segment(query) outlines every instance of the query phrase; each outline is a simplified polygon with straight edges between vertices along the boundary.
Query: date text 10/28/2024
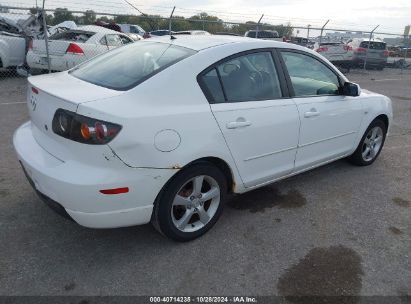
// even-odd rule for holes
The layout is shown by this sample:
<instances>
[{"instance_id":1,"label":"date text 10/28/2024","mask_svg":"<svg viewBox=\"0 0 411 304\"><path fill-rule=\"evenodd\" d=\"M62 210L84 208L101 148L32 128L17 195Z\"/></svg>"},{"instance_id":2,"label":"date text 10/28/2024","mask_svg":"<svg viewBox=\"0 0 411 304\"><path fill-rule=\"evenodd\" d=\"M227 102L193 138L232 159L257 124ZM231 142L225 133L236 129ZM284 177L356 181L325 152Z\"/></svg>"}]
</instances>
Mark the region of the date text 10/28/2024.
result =
<instances>
[{"instance_id":1,"label":"date text 10/28/2024","mask_svg":"<svg viewBox=\"0 0 411 304\"><path fill-rule=\"evenodd\" d=\"M201 296L193 297L185 296L181 297L171 296L164 297L150 297L150 303L257 303L257 299L255 297L241 296L226 297L224 296L220 297L212 296Z\"/></svg>"}]
</instances>

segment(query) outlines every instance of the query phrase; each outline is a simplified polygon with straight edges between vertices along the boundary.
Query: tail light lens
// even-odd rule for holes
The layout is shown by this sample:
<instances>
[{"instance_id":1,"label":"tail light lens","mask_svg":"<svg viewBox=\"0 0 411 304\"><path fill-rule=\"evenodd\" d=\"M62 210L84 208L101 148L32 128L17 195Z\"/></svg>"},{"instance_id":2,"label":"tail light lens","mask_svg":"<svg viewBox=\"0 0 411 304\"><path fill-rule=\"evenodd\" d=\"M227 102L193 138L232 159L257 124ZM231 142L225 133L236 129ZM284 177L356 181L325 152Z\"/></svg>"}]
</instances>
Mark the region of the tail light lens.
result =
<instances>
[{"instance_id":1,"label":"tail light lens","mask_svg":"<svg viewBox=\"0 0 411 304\"><path fill-rule=\"evenodd\" d=\"M320 52L324 52L328 51L328 47L319 47L316 51L320 53Z\"/></svg>"},{"instance_id":2,"label":"tail light lens","mask_svg":"<svg viewBox=\"0 0 411 304\"><path fill-rule=\"evenodd\" d=\"M150 38L151 37L149 33L145 32L143 36L144 39Z\"/></svg>"},{"instance_id":3,"label":"tail light lens","mask_svg":"<svg viewBox=\"0 0 411 304\"><path fill-rule=\"evenodd\" d=\"M355 53L360 54L362 54L366 53L366 48L358 47L355 51Z\"/></svg>"},{"instance_id":4,"label":"tail light lens","mask_svg":"<svg viewBox=\"0 0 411 304\"><path fill-rule=\"evenodd\" d=\"M121 126L116 124L80 115L73 112L61 109L58 109L53 117L52 128L54 133L68 139L85 144L98 145L108 144L121 130Z\"/></svg>"},{"instance_id":5,"label":"tail light lens","mask_svg":"<svg viewBox=\"0 0 411 304\"><path fill-rule=\"evenodd\" d=\"M343 49L346 51L351 51L352 49L353 48L349 45L344 45Z\"/></svg>"},{"instance_id":6,"label":"tail light lens","mask_svg":"<svg viewBox=\"0 0 411 304\"><path fill-rule=\"evenodd\" d=\"M28 49L31 50L33 49L33 41L31 38L28 43Z\"/></svg>"},{"instance_id":7,"label":"tail light lens","mask_svg":"<svg viewBox=\"0 0 411 304\"><path fill-rule=\"evenodd\" d=\"M383 55L385 56L383 57L388 57L389 55L389 51L387 50L385 50Z\"/></svg>"},{"instance_id":8,"label":"tail light lens","mask_svg":"<svg viewBox=\"0 0 411 304\"><path fill-rule=\"evenodd\" d=\"M80 46L78 46L78 45L74 43L70 43L66 51L66 53L78 55L84 55L84 53Z\"/></svg>"}]
</instances>

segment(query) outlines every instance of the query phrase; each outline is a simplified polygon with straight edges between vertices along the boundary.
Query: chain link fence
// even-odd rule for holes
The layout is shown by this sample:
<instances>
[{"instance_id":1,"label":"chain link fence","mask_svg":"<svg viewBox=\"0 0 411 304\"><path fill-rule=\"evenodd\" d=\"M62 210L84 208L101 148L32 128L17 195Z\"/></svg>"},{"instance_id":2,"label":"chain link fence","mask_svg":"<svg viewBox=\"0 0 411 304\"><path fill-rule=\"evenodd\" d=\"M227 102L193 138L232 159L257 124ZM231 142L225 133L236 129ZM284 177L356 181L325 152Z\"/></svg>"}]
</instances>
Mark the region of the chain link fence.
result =
<instances>
[{"instance_id":1,"label":"chain link fence","mask_svg":"<svg viewBox=\"0 0 411 304\"><path fill-rule=\"evenodd\" d=\"M147 15L133 5L138 14L117 14L106 10L99 12L88 10L70 10L66 8L35 8L8 6L0 6L0 77L15 77L43 73L48 73L67 70L93 57L126 44L132 43L160 35L172 35L187 34L206 35L210 34L243 36L249 31L249 35L253 37L281 40L305 46L320 52L331 61L352 60L361 48L369 47L360 41L372 38L381 50L380 58L385 66L404 69L411 68L410 36L402 36L398 33L379 32L374 28L367 31L337 28L330 23L302 26L292 22L275 23L268 18L265 22L263 16L257 21L239 22L225 21L215 16L202 12L190 17L171 15L167 16ZM352 67L368 68L367 64L376 59L366 53L364 58ZM384 37L386 41L378 40L378 37ZM372 41L369 48L374 46ZM360 44L353 43L358 40Z\"/></svg>"}]
</instances>

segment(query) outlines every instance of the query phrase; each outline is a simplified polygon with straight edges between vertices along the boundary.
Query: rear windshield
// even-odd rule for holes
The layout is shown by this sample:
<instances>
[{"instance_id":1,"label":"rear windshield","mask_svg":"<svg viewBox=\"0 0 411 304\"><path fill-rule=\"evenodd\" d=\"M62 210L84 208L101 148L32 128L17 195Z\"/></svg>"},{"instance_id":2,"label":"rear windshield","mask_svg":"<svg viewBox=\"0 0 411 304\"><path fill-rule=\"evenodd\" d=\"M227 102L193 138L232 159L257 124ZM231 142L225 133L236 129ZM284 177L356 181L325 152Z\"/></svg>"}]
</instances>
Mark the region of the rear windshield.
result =
<instances>
[{"instance_id":1,"label":"rear windshield","mask_svg":"<svg viewBox=\"0 0 411 304\"><path fill-rule=\"evenodd\" d=\"M336 43L331 42L327 42L325 43L321 43L320 46L341 46L345 44L341 42L334 42Z\"/></svg>"},{"instance_id":2,"label":"rear windshield","mask_svg":"<svg viewBox=\"0 0 411 304\"><path fill-rule=\"evenodd\" d=\"M159 72L183 59L197 53L193 50L165 43L151 42L137 42L111 51L99 56L71 71L71 75L90 83L111 89L118 90L128 90L136 86Z\"/></svg>"},{"instance_id":3,"label":"rear windshield","mask_svg":"<svg viewBox=\"0 0 411 304\"><path fill-rule=\"evenodd\" d=\"M72 41L76 42L83 43L87 42L92 36L96 34L95 32L75 31L64 31L66 32L57 33L51 36L50 37L51 40L59 40Z\"/></svg>"},{"instance_id":4,"label":"rear windshield","mask_svg":"<svg viewBox=\"0 0 411 304\"><path fill-rule=\"evenodd\" d=\"M260 38L278 38L279 36L277 32L273 31L274 32L264 31L259 31L257 37ZM247 37L254 38L256 38L256 31L250 31L247 33Z\"/></svg>"},{"instance_id":5,"label":"rear windshield","mask_svg":"<svg viewBox=\"0 0 411 304\"><path fill-rule=\"evenodd\" d=\"M362 43L361 41L360 47L364 48L368 48L369 44L370 45L369 49L384 50L386 49L386 43L380 42L376 42L370 41L372 42L367 41L363 41Z\"/></svg>"}]
</instances>

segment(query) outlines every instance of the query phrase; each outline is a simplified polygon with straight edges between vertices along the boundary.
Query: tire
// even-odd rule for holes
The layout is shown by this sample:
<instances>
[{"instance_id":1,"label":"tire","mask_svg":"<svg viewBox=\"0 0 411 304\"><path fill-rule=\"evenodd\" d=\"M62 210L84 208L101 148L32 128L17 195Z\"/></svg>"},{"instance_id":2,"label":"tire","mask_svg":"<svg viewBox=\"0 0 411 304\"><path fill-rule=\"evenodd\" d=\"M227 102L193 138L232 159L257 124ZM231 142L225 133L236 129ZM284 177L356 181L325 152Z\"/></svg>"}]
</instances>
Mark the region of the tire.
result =
<instances>
[{"instance_id":1,"label":"tire","mask_svg":"<svg viewBox=\"0 0 411 304\"><path fill-rule=\"evenodd\" d=\"M377 70L382 71L383 70L385 66L383 65L381 65L377 67Z\"/></svg>"},{"instance_id":2,"label":"tire","mask_svg":"<svg viewBox=\"0 0 411 304\"><path fill-rule=\"evenodd\" d=\"M378 157L384 145L387 131L387 127L383 121L379 119L375 119L369 126L365 132L356 150L348 159L352 164L359 166L367 166L372 164ZM366 152L368 148L368 153Z\"/></svg>"},{"instance_id":3,"label":"tire","mask_svg":"<svg viewBox=\"0 0 411 304\"><path fill-rule=\"evenodd\" d=\"M176 241L184 242L192 240L199 237L211 229L218 219L221 214L227 195L227 178L221 171L212 164L205 162L199 162L181 170L165 186L158 196L154 205L153 215L151 220L154 227L162 234Z\"/></svg>"}]
</instances>

